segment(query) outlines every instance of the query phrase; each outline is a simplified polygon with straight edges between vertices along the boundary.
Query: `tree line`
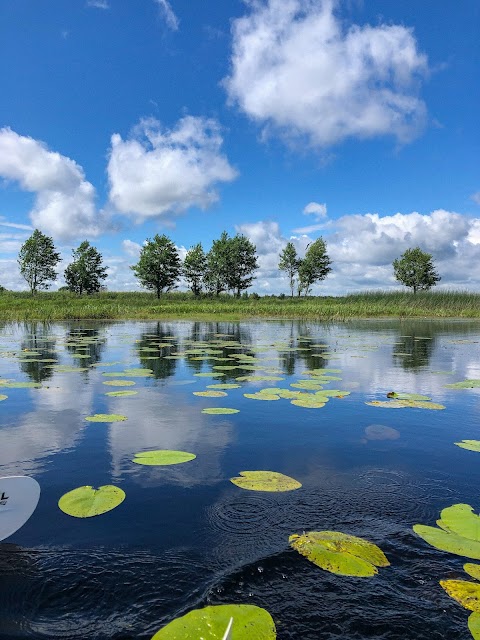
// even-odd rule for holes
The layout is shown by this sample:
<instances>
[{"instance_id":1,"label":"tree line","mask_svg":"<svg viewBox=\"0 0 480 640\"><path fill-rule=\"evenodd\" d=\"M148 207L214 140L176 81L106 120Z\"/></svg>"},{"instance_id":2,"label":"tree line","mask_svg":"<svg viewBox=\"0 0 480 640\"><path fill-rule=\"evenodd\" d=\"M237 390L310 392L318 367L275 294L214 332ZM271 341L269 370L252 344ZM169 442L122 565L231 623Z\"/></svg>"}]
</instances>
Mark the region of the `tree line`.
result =
<instances>
[{"instance_id":1,"label":"tree line","mask_svg":"<svg viewBox=\"0 0 480 640\"><path fill-rule=\"evenodd\" d=\"M218 239L214 240L209 251L205 252L200 242L188 250L183 262L175 245L168 236L156 234L153 239L147 239L141 248L138 262L130 267L141 285L156 294L157 298L178 286L179 281L182 276L195 297L205 294L217 296L228 291L238 298L251 286L258 268L258 258L255 245L243 234L237 234L231 238L225 230ZM299 257L293 243L289 241L280 254L278 268L288 277L291 296L309 295L314 284L323 281L332 270L332 262L328 256L326 242L321 237L307 245L304 258ZM19 268L33 295L42 289L48 289L58 276L56 268L61 259L52 239L36 229L21 247L18 258ZM95 293L103 289L108 267L104 266L102 254L85 239L77 248L72 250L72 262L64 269L65 286L60 288L80 295ZM414 291L428 290L440 280L431 255L416 247L406 250L393 264L395 279Z\"/></svg>"}]
</instances>

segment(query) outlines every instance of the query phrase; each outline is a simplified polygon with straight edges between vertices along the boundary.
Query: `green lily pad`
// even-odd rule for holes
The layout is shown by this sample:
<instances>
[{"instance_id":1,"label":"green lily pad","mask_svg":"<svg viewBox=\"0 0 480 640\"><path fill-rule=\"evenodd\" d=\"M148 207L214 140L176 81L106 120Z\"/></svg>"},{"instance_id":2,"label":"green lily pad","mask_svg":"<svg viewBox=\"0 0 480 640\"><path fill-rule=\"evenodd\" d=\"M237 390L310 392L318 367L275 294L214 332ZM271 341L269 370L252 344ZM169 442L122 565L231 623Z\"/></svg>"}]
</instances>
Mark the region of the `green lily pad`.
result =
<instances>
[{"instance_id":1,"label":"green lily pad","mask_svg":"<svg viewBox=\"0 0 480 640\"><path fill-rule=\"evenodd\" d=\"M193 375L197 377L206 377L204 378L211 377L221 377L225 375L223 372L205 372L201 373L194 373Z\"/></svg>"},{"instance_id":2,"label":"green lily pad","mask_svg":"<svg viewBox=\"0 0 480 640\"><path fill-rule=\"evenodd\" d=\"M463 566L464 571L472 577L478 580L480 580L480 565L472 563L465 563Z\"/></svg>"},{"instance_id":3,"label":"green lily pad","mask_svg":"<svg viewBox=\"0 0 480 640\"><path fill-rule=\"evenodd\" d=\"M450 597L454 599L465 608L472 611L480 612L480 583L476 583L462 580L441 580L440 584Z\"/></svg>"},{"instance_id":4,"label":"green lily pad","mask_svg":"<svg viewBox=\"0 0 480 640\"><path fill-rule=\"evenodd\" d=\"M255 400L266 401L270 401L279 400L280 396L277 395L258 392L259 393L252 393L254 394L246 393L243 394L246 398Z\"/></svg>"},{"instance_id":5,"label":"green lily pad","mask_svg":"<svg viewBox=\"0 0 480 640\"><path fill-rule=\"evenodd\" d=\"M412 529L428 543L438 549L458 555L480 560L480 516L475 515L471 506L467 504L456 504L441 511L440 518L437 522L440 528L417 524Z\"/></svg>"},{"instance_id":6,"label":"green lily pad","mask_svg":"<svg viewBox=\"0 0 480 640\"><path fill-rule=\"evenodd\" d=\"M300 381L295 383L291 383L290 386L294 388L309 390L319 390L323 389L319 382L308 380L304 380L306 381Z\"/></svg>"},{"instance_id":7,"label":"green lily pad","mask_svg":"<svg viewBox=\"0 0 480 640\"><path fill-rule=\"evenodd\" d=\"M293 399L291 400L291 404L301 407L314 409L317 408L323 408L328 400L327 396L322 398L314 395L316 394L304 394L311 397L305 397Z\"/></svg>"},{"instance_id":8,"label":"green lily pad","mask_svg":"<svg viewBox=\"0 0 480 640\"><path fill-rule=\"evenodd\" d=\"M348 396L351 392L347 391L332 389L323 389L321 390L316 392L315 395L318 396L341 398Z\"/></svg>"},{"instance_id":9,"label":"green lily pad","mask_svg":"<svg viewBox=\"0 0 480 640\"><path fill-rule=\"evenodd\" d=\"M125 498L125 492L121 489L112 485L106 485L95 489L91 486L83 486L73 490L63 495L60 499L58 505L63 512L73 517L84 518L100 515L113 509L122 503Z\"/></svg>"},{"instance_id":10,"label":"green lily pad","mask_svg":"<svg viewBox=\"0 0 480 640\"><path fill-rule=\"evenodd\" d=\"M132 386L136 384L134 381L128 380L114 380L110 381L103 381L103 384L109 386L123 387L126 386Z\"/></svg>"},{"instance_id":11,"label":"green lily pad","mask_svg":"<svg viewBox=\"0 0 480 640\"><path fill-rule=\"evenodd\" d=\"M153 450L144 452L136 453L134 459L131 461L137 464L152 466L162 466L178 464L190 461L196 458L196 455L191 453L181 451L169 450Z\"/></svg>"},{"instance_id":12,"label":"green lily pad","mask_svg":"<svg viewBox=\"0 0 480 640\"><path fill-rule=\"evenodd\" d=\"M473 451L478 452L480 452L480 440L463 440L460 442L455 442L454 444L462 448Z\"/></svg>"},{"instance_id":13,"label":"green lily pad","mask_svg":"<svg viewBox=\"0 0 480 640\"><path fill-rule=\"evenodd\" d=\"M52 368L57 373L70 373L83 372L88 371L88 368L84 367L79 367L68 365L46 365L46 368Z\"/></svg>"},{"instance_id":14,"label":"green lily pad","mask_svg":"<svg viewBox=\"0 0 480 640\"><path fill-rule=\"evenodd\" d=\"M219 384L215 384L207 385L207 388L211 389L228 390L232 389L241 388L241 385L237 384L229 383L217 383Z\"/></svg>"},{"instance_id":15,"label":"green lily pad","mask_svg":"<svg viewBox=\"0 0 480 640\"><path fill-rule=\"evenodd\" d=\"M30 382L5 382L0 384L1 387L10 388L39 388L42 386L40 383Z\"/></svg>"},{"instance_id":16,"label":"green lily pad","mask_svg":"<svg viewBox=\"0 0 480 640\"><path fill-rule=\"evenodd\" d=\"M117 414L94 414L96 415L86 417L85 420L92 422L100 422L104 423L113 422L126 421L127 417L123 415Z\"/></svg>"},{"instance_id":17,"label":"green lily pad","mask_svg":"<svg viewBox=\"0 0 480 640\"><path fill-rule=\"evenodd\" d=\"M202 411L203 414L219 415L223 415L239 413L239 409L227 408L204 408Z\"/></svg>"},{"instance_id":18,"label":"green lily pad","mask_svg":"<svg viewBox=\"0 0 480 640\"><path fill-rule=\"evenodd\" d=\"M202 397L223 397L227 396L227 393L217 390L206 390L208 391L203 391L193 392L194 395Z\"/></svg>"},{"instance_id":19,"label":"green lily pad","mask_svg":"<svg viewBox=\"0 0 480 640\"><path fill-rule=\"evenodd\" d=\"M232 618L233 618L232 637L236 640L276 640L276 629L272 618L266 610L253 605L216 605L194 610L183 616L174 620L158 631L151 640L221 640Z\"/></svg>"},{"instance_id":20,"label":"green lily pad","mask_svg":"<svg viewBox=\"0 0 480 640\"><path fill-rule=\"evenodd\" d=\"M236 380L239 381L255 382L260 381L280 381L285 379L282 377L275 376L271 376L265 375L267 376L245 376L237 377Z\"/></svg>"},{"instance_id":21,"label":"green lily pad","mask_svg":"<svg viewBox=\"0 0 480 640\"><path fill-rule=\"evenodd\" d=\"M480 640L480 612L473 612L468 619L468 626L472 636L476 640Z\"/></svg>"},{"instance_id":22,"label":"green lily pad","mask_svg":"<svg viewBox=\"0 0 480 640\"><path fill-rule=\"evenodd\" d=\"M446 387L444 388L459 389L476 388L480 388L480 379L468 379L470 380L465 380L460 382L449 384L443 385Z\"/></svg>"},{"instance_id":23,"label":"green lily pad","mask_svg":"<svg viewBox=\"0 0 480 640\"><path fill-rule=\"evenodd\" d=\"M401 408L416 408L434 410L442 410L446 408L445 406L440 404L428 401L402 400L392 400L388 401L368 401L364 403L371 406L394 409Z\"/></svg>"},{"instance_id":24,"label":"green lily pad","mask_svg":"<svg viewBox=\"0 0 480 640\"><path fill-rule=\"evenodd\" d=\"M378 573L377 567L386 567L390 564L386 557L379 547L364 539L351 535L333 531L322 531L305 533L301 535L294 534L289 537L290 545L301 554L318 566L330 572L341 575L363 577L369 577Z\"/></svg>"},{"instance_id":25,"label":"green lily pad","mask_svg":"<svg viewBox=\"0 0 480 640\"><path fill-rule=\"evenodd\" d=\"M86 359L90 358L90 356L89 354L85 354L73 353L75 354L71 354L72 359L73 358L82 359Z\"/></svg>"},{"instance_id":26,"label":"green lily pad","mask_svg":"<svg viewBox=\"0 0 480 640\"><path fill-rule=\"evenodd\" d=\"M289 491L297 489L301 487L301 483L294 479L279 472L267 471L241 471L238 477L230 478L231 482L237 486L244 489L256 491L279 492Z\"/></svg>"},{"instance_id":27,"label":"green lily pad","mask_svg":"<svg viewBox=\"0 0 480 640\"><path fill-rule=\"evenodd\" d=\"M135 395L139 394L138 393L138 391L130 390L124 390L122 391L113 391L105 393L106 396L113 397L127 397Z\"/></svg>"},{"instance_id":28,"label":"green lily pad","mask_svg":"<svg viewBox=\"0 0 480 640\"><path fill-rule=\"evenodd\" d=\"M387 394L387 398L391 398L400 400L423 401L429 401L432 399L427 396L417 394L409 393L403 393L389 392Z\"/></svg>"},{"instance_id":29,"label":"green lily pad","mask_svg":"<svg viewBox=\"0 0 480 640\"><path fill-rule=\"evenodd\" d=\"M0 394L0 401L2 401L8 398L8 396L3 394Z\"/></svg>"}]
</instances>

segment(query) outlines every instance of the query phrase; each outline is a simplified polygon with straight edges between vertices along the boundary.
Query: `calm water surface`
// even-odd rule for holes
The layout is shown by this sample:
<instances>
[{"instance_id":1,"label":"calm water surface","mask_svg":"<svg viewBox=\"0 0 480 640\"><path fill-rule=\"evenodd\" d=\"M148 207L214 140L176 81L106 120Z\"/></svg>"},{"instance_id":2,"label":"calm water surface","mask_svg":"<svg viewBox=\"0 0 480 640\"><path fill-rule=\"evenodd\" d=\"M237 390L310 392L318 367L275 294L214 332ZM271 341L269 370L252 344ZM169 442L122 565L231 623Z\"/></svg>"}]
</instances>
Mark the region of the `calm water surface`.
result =
<instances>
[{"instance_id":1,"label":"calm water surface","mask_svg":"<svg viewBox=\"0 0 480 640\"><path fill-rule=\"evenodd\" d=\"M467 612L446 595L437 582L448 577L468 579L462 568L465 559L433 549L411 531L415 523L434 525L442 508L462 501L480 510L480 455L454 446L455 441L480 438L480 389L450 391L445 384L480 376L480 324L424 321L363 321L337 325L292 321L225 323L190 322L11 324L1 327L0 379L41 382L41 388L0 390L9 397L0 404L0 476L30 474L41 484L42 494L36 512L22 529L0 544L0 639L147 639L173 618L208 604L249 603L266 608L275 620L279 639L468 639ZM290 534L323 529L336 530L367 538L381 547L392 564L370 579L342 577L323 571L288 547ZM242 396L265 387L284 386L309 377L303 372L322 367L342 370L327 387L350 391L348 398L332 398L321 410L293 406L289 401L259 402ZM92 519L74 519L57 509L59 497L81 485L99 486L113 483L127 492L124 503L109 513ZM280 494L244 491L228 481L241 470L276 470L300 480L302 489ZM386 409L365 405L366 400L384 400L389 391L421 393L446 406L446 410ZM196 453L195 461L171 467L147 467L131 463L134 453L153 449L174 449ZM102 384L126 368L152 369L152 377L134 378L137 395L120 399L104 395L118 388ZM281 376L281 381L244 382L222 399L193 396L215 382L234 382L236 377L255 374ZM239 362L231 354L251 355L246 368L227 369L218 379L194 375ZM96 413L118 413L127 416L127 422L108 424L86 422L84 418ZM396 439L370 439L368 426L383 425L398 431ZM235 415L203 415L205 407L229 407L241 410ZM64 373L57 365L71 365L76 370Z\"/></svg>"}]
</instances>

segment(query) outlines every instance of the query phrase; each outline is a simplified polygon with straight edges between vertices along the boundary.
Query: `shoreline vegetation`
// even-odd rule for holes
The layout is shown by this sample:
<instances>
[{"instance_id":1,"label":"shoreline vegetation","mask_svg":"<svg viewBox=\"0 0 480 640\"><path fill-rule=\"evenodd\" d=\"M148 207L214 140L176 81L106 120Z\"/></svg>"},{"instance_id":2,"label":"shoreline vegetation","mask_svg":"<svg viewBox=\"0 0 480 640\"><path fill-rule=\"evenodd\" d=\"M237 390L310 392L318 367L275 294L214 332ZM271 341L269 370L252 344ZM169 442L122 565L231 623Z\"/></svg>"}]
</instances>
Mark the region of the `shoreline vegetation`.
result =
<instances>
[{"instance_id":1,"label":"shoreline vegetation","mask_svg":"<svg viewBox=\"0 0 480 640\"><path fill-rule=\"evenodd\" d=\"M202 320L214 319L223 320L294 318L343 321L355 318L480 318L480 293L444 290L412 293L400 292L373 291L334 297L327 296L309 297L258 296L254 293L239 299L228 295L195 297L189 292L175 292L164 294L158 299L152 293L138 292L100 292L95 294L79 296L68 292L40 292L33 296L27 292L4 291L0 293L0 321L24 321L35 320L44 321L89 319L150 320L164 318Z\"/></svg>"}]
</instances>

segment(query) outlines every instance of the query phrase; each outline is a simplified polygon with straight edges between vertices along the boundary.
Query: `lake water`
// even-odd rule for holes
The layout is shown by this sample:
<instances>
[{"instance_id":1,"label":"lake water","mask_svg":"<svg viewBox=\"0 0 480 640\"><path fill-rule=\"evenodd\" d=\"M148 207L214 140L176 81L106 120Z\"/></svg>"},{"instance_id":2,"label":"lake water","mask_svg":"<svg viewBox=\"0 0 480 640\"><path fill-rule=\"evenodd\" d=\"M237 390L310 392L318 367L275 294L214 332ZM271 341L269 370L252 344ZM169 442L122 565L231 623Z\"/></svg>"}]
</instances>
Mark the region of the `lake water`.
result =
<instances>
[{"instance_id":1,"label":"lake water","mask_svg":"<svg viewBox=\"0 0 480 640\"><path fill-rule=\"evenodd\" d=\"M41 388L0 388L9 397L0 403L0 476L31 475L40 483L42 492L38 508L22 529L0 544L0 639L147 639L173 618L208 604L245 603L265 607L274 618L279 639L464 639L470 637L467 624L468 613L439 587L440 578L468 578L461 568L466 559L432 548L411 530L415 523L434 525L442 508L463 502L480 511L480 454L455 447L455 441L480 438L480 389L451 390L445 384L480 377L480 324L471 321L399 321L360 321L342 324L289 321L247 322L121 322L111 323L5 324L0 331L0 379L40 382ZM289 534L327 529L364 537L381 547L391 564L372 578L341 577L320 569L288 546ZM283 387L311 377L303 373L320 367L341 370L326 388L350 391L345 398L332 397L323 408L296 407L287 399L265 402L243 397L266 387ZM78 486L115 484L127 493L120 507L98 517L79 519L67 515L58 508L59 497ZM283 493L246 491L228 481L242 470L273 470L301 481L301 489ZM447 408L438 411L415 408L390 409L364 404L373 400L385 400L389 391L424 394ZM131 463L135 452L169 448L195 453L196 460L175 466L149 467ZM281 381L246 381L220 398L194 396L209 385L251 375L271 375ZM119 388L102 384L129 368L151 368L152 377L120 377L136 384ZM90 423L84 418L99 413L126 415L127 422ZM201 410L212 406L240 409L233 415L207 415ZM139 391L130 397L109 397L104 393L122 389ZM194 374L214 371L223 375L211 378ZM239 368L218 371L212 367L231 365ZM242 352L251 358L228 357ZM64 364L76 370L61 371Z\"/></svg>"}]
</instances>

